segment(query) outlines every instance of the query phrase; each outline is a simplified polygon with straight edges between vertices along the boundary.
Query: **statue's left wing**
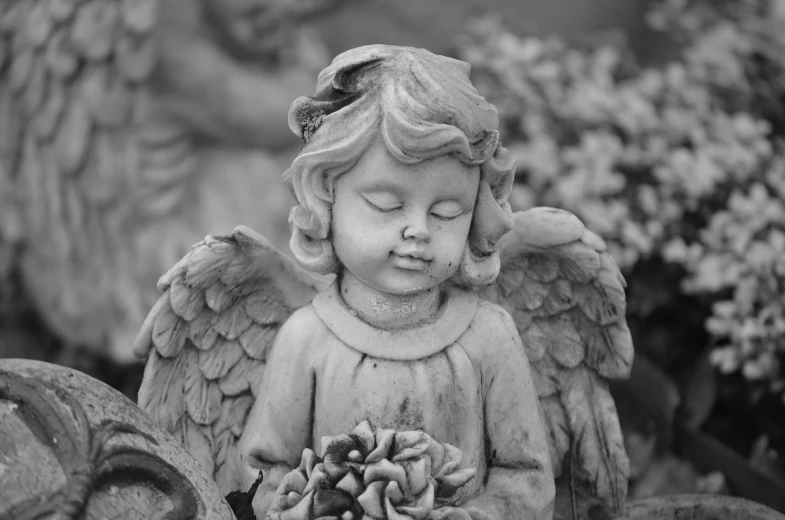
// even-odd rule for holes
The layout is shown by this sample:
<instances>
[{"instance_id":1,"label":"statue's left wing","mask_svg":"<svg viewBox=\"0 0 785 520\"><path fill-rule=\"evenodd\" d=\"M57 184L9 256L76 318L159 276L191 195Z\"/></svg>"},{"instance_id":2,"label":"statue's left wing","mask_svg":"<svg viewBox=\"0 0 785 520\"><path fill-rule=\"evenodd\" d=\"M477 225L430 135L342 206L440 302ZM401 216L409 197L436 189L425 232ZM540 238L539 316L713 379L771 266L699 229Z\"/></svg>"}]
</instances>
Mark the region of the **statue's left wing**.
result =
<instances>
[{"instance_id":1,"label":"statue's left wing","mask_svg":"<svg viewBox=\"0 0 785 520\"><path fill-rule=\"evenodd\" d=\"M200 463L207 474L213 477L224 494L239 489L233 463L235 446L260 387L268 353L281 326L294 310L310 303L320 283L278 251L262 236L243 226L238 226L229 237L208 236L160 279L158 286L164 293L150 312L136 340L134 351L137 356L148 358L137 404L162 427L173 434Z\"/></svg>"},{"instance_id":2,"label":"statue's left wing","mask_svg":"<svg viewBox=\"0 0 785 520\"><path fill-rule=\"evenodd\" d=\"M633 345L625 317L625 282L618 268L606 250L604 241L585 227L574 214L551 208L535 208L514 214L514 229L500 240L501 270L496 282L483 290L483 296L505 308L513 317L532 368L532 373L540 401L554 472L557 479L557 503L560 486L572 493L573 503L577 487L619 513L626 497L629 466L614 402L608 388L607 380L629 378L633 357Z\"/></svg>"}]
</instances>

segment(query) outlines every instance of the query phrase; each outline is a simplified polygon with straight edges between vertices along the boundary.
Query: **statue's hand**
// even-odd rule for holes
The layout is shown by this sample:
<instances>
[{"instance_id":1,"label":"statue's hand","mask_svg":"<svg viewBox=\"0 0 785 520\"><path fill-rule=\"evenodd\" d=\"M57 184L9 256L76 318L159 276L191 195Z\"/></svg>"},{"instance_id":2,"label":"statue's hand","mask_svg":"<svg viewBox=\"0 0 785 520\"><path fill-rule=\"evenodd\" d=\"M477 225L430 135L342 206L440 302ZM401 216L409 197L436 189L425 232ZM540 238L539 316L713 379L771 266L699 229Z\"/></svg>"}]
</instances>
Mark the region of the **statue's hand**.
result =
<instances>
[{"instance_id":1,"label":"statue's hand","mask_svg":"<svg viewBox=\"0 0 785 520\"><path fill-rule=\"evenodd\" d=\"M455 507L442 507L434 510L427 516L428 520L473 520L467 511L461 508Z\"/></svg>"}]
</instances>

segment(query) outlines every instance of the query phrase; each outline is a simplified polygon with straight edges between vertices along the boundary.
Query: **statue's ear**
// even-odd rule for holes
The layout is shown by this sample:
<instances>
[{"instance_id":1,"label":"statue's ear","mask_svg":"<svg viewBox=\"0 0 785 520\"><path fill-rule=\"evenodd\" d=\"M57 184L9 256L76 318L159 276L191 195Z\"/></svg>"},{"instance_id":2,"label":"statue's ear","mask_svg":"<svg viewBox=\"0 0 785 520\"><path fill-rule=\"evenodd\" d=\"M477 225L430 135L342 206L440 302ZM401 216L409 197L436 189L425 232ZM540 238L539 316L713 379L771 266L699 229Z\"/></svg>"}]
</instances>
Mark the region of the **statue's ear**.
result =
<instances>
[{"instance_id":1,"label":"statue's ear","mask_svg":"<svg viewBox=\"0 0 785 520\"><path fill-rule=\"evenodd\" d=\"M288 121L290 129L306 143L308 143L312 135L322 124L324 117L340 110L355 101L361 96L361 92L347 92L338 90L330 86L314 97L304 96L297 98L290 107Z\"/></svg>"}]
</instances>

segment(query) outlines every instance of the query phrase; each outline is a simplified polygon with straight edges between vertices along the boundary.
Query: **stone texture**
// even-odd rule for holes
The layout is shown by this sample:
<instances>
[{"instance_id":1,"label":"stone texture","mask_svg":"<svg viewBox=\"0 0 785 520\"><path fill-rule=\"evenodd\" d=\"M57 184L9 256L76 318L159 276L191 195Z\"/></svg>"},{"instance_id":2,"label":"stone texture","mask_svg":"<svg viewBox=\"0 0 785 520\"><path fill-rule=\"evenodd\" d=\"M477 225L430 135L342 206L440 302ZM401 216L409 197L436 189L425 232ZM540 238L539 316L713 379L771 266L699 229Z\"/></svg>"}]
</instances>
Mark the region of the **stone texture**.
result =
<instances>
[{"instance_id":1,"label":"stone texture","mask_svg":"<svg viewBox=\"0 0 785 520\"><path fill-rule=\"evenodd\" d=\"M60 366L28 360L2 359L0 366L0 518L12 510L26 500L38 496L51 513L64 510L54 493L60 490L84 507L77 507L84 519L123 518L134 519L175 518L166 515L175 510L190 519L189 502L193 507L194 519L229 520L235 517L212 480L202 472L197 463L172 437L156 426L142 410L118 392L82 373ZM42 507L32 501L25 508ZM86 483L81 491L78 482ZM115 424L115 434L109 433Z\"/></svg>"}]
</instances>

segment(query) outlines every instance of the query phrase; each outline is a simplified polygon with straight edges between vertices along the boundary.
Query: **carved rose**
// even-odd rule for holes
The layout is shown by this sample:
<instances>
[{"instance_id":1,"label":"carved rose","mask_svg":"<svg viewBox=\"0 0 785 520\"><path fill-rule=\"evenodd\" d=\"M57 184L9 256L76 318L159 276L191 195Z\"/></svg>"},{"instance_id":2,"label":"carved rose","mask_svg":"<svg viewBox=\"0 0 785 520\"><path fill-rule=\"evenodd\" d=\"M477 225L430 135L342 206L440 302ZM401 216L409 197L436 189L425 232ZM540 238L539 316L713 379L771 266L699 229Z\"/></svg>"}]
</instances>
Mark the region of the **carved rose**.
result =
<instances>
[{"instance_id":1,"label":"carved rose","mask_svg":"<svg viewBox=\"0 0 785 520\"><path fill-rule=\"evenodd\" d=\"M267 515L268 520L421 520L428 518L436 505L446 502L462 486L475 477L475 468L459 469L462 452L453 446L439 443L422 431L397 432L380 428L374 433L368 422L364 420L351 434L322 438L322 460L309 449L304 450L300 466L286 475L279 486Z\"/></svg>"}]
</instances>

